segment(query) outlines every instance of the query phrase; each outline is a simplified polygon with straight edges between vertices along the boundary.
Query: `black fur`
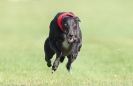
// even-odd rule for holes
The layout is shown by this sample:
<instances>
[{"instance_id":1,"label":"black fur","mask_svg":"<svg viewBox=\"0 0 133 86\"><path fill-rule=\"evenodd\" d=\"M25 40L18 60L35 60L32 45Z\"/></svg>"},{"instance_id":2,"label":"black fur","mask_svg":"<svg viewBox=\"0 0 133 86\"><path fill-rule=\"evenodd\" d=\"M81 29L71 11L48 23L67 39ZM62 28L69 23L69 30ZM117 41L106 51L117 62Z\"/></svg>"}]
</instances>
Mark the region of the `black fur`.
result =
<instances>
[{"instance_id":1,"label":"black fur","mask_svg":"<svg viewBox=\"0 0 133 86\"><path fill-rule=\"evenodd\" d=\"M52 71L53 69L55 72L58 67L59 63L64 61L65 56L67 56L68 60L68 62L66 66L67 70L70 71L72 62L75 60L82 45L82 36L81 31L79 25L79 21L80 21L78 17L67 16L63 17L62 23L63 29L63 31L61 31L57 23L57 17L62 13L58 13L52 21L51 20L50 26L50 30L48 38L45 41L44 47L45 55L45 59L47 63L48 68L49 67L53 66L52 67ZM54 54L56 54L56 58L52 66L52 64L51 65L51 60Z\"/></svg>"}]
</instances>

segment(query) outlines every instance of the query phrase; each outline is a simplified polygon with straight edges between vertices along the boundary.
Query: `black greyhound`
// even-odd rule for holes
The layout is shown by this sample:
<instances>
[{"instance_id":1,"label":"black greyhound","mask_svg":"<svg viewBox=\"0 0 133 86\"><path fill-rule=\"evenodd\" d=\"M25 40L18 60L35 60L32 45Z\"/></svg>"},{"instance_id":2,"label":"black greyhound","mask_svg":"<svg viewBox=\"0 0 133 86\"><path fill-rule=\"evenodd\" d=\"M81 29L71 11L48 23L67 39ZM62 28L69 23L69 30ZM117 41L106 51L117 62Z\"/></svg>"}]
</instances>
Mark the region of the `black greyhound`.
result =
<instances>
[{"instance_id":1,"label":"black greyhound","mask_svg":"<svg viewBox=\"0 0 133 86\"><path fill-rule=\"evenodd\" d=\"M52 67L53 72L54 70L55 72L58 67L59 63L64 61L65 56L67 56L68 60L68 62L66 66L67 70L70 71L72 62L75 60L82 45L82 36L81 31L79 25L79 21L80 21L78 17L76 16L71 12L60 12L60 14L59 12L51 22L50 25L50 29L49 36L46 40L44 46L45 55L45 59L47 63L48 68L49 67L53 66ZM51 60L54 54L56 54L56 58L52 66L52 63L51 65Z\"/></svg>"}]
</instances>

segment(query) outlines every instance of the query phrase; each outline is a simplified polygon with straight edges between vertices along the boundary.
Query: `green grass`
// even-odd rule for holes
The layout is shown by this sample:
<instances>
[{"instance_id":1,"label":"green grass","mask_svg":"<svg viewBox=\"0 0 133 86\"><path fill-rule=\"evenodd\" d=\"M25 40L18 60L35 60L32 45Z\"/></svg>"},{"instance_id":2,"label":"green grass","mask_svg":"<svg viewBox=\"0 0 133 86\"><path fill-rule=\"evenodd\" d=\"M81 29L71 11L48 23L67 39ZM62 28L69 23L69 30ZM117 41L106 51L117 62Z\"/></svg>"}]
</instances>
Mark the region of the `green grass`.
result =
<instances>
[{"instance_id":1,"label":"green grass","mask_svg":"<svg viewBox=\"0 0 133 86\"><path fill-rule=\"evenodd\" d=\"M0 86L133 86L133 13L132 8L133 10L133 4L132 6L133 1L129 0L113 0L109 1L103 0L93 0L95 1L87 0L78 0L80 1L74 0L42 0L1 0L0 3ZM80 26L82 30L83 36L83 46L76 61L73 63L72 68L73 66L71 73L68 73L65 67L67 60L59 66L58 70L53 74L51 74L51 69L47 68L46 64L44 60L43 45L44 41L48 35L49 31L49 24L52 19L58 11L71 11L80 17L81 21Z\"/></svg>"}]
</instances>

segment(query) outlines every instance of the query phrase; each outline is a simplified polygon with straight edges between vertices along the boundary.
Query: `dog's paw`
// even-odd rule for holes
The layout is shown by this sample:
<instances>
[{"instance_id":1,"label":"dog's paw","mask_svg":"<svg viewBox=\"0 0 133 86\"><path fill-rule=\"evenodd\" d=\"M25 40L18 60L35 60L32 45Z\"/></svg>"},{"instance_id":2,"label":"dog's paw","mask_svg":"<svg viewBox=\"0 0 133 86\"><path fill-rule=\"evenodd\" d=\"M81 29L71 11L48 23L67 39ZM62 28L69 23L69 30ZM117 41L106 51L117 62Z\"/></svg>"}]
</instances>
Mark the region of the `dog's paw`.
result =
<instances>
[{"instance_id":1,"label":"dog's paw","mask_svg":"<svg viewBox=\"0 0 133 86\"><path fill-rule=\"evenodd\" d=\"M47 63L47 66L50 67L52 66L51 63Z\"/></svg>"},{"instance_id":2,"label":"dog's paw","mask_svg":"<svg viewBox=\"0 0 133 86\"><path fill-rule=\"evenodd\" d=\"M57 67L53 66L52 67L52 71L56 71Z\"/></svg>"},{"instance_id":3,"label":"dog's paw","mask_svg":"<svg viewBox=\"0 0 133 86\"><path fill-rule=\"evenodd\" d=\"M66 67L68 71L69 73L72 67L71 66L67 64Z\"/></svg>"},{"instance_id":4,"label":"dog's paw","mask_svg":"<svg viewBox=\"0 0 133 86\"><path fill-rule=\"evenodd\" d=\"M52 70L52 74L56 71Z\"/></svg>"},{"instance_id":5,"label":"dog's paw","mask_svg":"<svg viewBox=\"0 0 133 86\"><path fill-rule=\"evenodd\" d=\"M64 61L65 57L61 57L60 60L61 63Z\"/></svg>"}]
</instances>

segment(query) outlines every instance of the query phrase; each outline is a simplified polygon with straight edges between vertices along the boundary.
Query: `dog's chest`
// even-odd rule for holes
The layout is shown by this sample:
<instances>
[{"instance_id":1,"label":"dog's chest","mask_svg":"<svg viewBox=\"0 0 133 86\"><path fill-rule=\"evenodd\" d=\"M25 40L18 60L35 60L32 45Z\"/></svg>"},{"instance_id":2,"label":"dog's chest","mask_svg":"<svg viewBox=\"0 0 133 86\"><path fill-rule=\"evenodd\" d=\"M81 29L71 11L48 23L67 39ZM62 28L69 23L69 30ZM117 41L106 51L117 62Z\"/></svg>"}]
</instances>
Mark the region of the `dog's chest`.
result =
<instances>
[{"instance_id":1,"label":"dog's chest","mask_svg":"<svg viewBox=\"0 0 133 86\"><path fill-rule=\"evenodd\" d=\"M70 45L67 41L66 38L62 43L62 47L66 49L69 49Z\"/></svg>"},{"instance_id":2,"label":"dog's chest","mask_svg":"<svg viewBox=\"0 0 133 86\"><path fill-rule=\"evenodd\" d=\"M71 53L72 47L73 46L66 41L68 40L64 40L62 43L62 49L61 47L62 54L63 56L67 56Z\"/></svg>"}]
</instances>

